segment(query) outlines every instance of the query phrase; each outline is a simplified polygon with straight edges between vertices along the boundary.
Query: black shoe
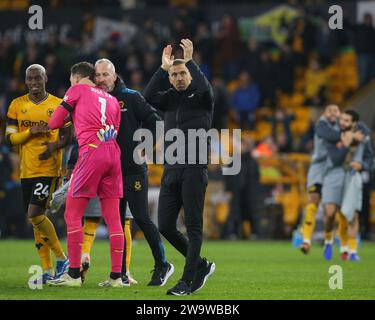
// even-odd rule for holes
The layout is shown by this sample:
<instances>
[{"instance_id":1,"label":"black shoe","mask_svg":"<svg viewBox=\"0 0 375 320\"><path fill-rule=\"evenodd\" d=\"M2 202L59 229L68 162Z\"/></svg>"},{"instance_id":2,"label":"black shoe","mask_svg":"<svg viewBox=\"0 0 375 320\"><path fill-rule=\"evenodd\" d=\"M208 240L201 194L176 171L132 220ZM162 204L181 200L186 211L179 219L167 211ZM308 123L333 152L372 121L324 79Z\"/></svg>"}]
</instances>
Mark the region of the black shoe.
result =
<instances>
[{"instance_id":1,"label":"black shoe","mask_svg":"<svg viewBox=\"0 0 375 320\"><path fill-rule=\"evenodd\" d=\"M166 262L168 263L164 266L160 268L156 267L155 268L152 272L153 272L151 281L148 284L148 286L164 286L167 282L170 277L174 272L174 266L170 263Z\"/></svg>"},{"instance_id":2,"label":"black shoe","mask_svg":"<svg viewBox=\"0 0 375 320\"><path fill-rule=\"evenodd\" d=\"M183 296L192 294L191 293L191 285L189 285L183 280L179 280L179 282L172 288L167 290L167 295Z\"/></svg>"},{"instance_id":3,"label":"black shoe","mask_svg":"<svg viewBox=\"0 0 375 320\"><path fill-rule=\"evenodd\" d=\"M121 274L121 278L123 285L128 286L130 286L130 282L128 276L127 277L126 273L122 273L124 274Z\"/></svg>"},{"instance_id":4,"label":"black shoe","mask_svg":"<svg viewBox=\"0 0 375 320\"><path fill-rule=\"evenodd\" d=\"M197 271L191 287L191 292L194 292L198 291L204 287L205 283L210 276L212 275L215 270L215 264L214 262L210 262L203 258L203 262L197 269Z\"/></svg>"}]
</instances>

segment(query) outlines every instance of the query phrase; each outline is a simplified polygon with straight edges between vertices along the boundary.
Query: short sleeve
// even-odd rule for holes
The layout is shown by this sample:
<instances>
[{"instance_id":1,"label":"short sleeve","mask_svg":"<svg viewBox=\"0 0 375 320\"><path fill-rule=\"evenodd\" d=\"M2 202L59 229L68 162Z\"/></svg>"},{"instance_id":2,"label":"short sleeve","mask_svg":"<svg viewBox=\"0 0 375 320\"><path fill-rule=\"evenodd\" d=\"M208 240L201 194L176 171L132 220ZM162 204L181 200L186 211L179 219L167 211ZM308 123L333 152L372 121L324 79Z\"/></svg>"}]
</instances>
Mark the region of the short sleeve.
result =
<instances>
[{"instance_id":1,"label":"short sleeve","mask_svg":"<svg viewBox=\"0 0 375 320\"><path fill-rule=\"evenodd\" d=\"M80 87L79 85L75 85L71 87L70 87L66 93L61 104L64 108L70 112L72 112L75 107L78 100L80 96Z\"/></svg>"},{"instance_id":2,"label":"short sleeve","mask_svg":"<svg viewBox=\"0 0 375 320\"><path fill-rule=\"evenodd\" d=\"M7 117L14 120L17 120L17 103L13 100L10 105L8 110Z\"/></svg>"}]
</instances>

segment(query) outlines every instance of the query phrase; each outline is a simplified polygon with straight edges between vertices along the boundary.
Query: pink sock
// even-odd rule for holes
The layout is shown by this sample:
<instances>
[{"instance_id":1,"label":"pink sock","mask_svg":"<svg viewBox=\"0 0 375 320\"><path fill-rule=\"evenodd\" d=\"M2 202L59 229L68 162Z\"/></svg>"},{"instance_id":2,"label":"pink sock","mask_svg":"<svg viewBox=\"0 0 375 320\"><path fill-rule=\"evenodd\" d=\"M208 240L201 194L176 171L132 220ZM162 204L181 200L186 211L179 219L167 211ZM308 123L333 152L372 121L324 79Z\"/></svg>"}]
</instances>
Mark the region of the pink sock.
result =
<instances>
[{"instance_id":1,"label":"pink sock","mask_svg":"<svg viewBox=\"0 0 375 320\"><path fill-rule=\"evenodd\" d=\"M69 264L70 268L80 268L81 262L81 255L83 239L83 235L82 218L86 207L89 200L88 198L73 198L68 194L66 202L66 207L64 216L67 227L67 236L68 250Z\"/></svg>"},{"instance_id":2,"label":"pink sock","mask_svg":"<svg viewBox=\"0 0 375 320\"><path fill-rule=\"evenodd\" d=\"M108 228L109 234L110 245L111 263L111 272L117 273L121 273L122 265L123 254L124 244L124 235L119 212L119 199L101 198L100 201L101 203L102 215Z\"/></svg>"}]
</instances>

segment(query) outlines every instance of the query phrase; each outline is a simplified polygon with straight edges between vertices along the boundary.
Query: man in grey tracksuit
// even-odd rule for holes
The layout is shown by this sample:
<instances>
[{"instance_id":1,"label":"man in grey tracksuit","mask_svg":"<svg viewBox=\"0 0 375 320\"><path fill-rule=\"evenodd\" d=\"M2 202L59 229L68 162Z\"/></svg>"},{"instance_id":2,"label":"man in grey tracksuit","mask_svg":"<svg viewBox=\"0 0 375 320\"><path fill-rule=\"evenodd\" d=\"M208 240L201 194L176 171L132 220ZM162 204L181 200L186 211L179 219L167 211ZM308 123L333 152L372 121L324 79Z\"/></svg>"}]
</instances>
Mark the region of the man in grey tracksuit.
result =
<instances>
[{"instance_id":1,"label":"man in grey tracksuit","mask_svg":"<svg viewBox=\"0 0 375 320\"><path fill-rule=\"evenodd\" d=\"M332 257L334 218L336 213L342 205L345 193L348 200L348 189L345 189L345 182L350 182L351 180L355 183L360 177L354 173L368 169L365 160L366 149L370 144L366 142L364 133L358 133L359 129L358 123L359 119L358 113L352 110L349 110L342 113L340 120L340 128L342 132L340 143L331 143L327 142L327 149L326 172L323 179L322 197L322 201L324 205L325 213L324 221L325 227L325 238L324 257L329 261ZM353 239L358 231L358 214L353 214L353 218L349 222L349 247L354 246ZM349 200L358 203L360 200L361 189L351 194ZM356 178L353 180L351 176L354 174Z\"/></svg>"},{"instance_id":2,"label":"man in grey tracksuit","mask_svg":"<svg viewBox=\"0 0 375 320\"><path fill-rule=\"evenodd\" d=\"M327 142L336 143L340 141L341 135L338 120L340 115L340 111L338 105L328 105L325 109L324 113L315 125L314 144L314 151L312 156L312 160L307 177L308 202L305 208L305 212L302 224L302 228L303 242L300 247L300 250L305 254L309 253L311 246L311 240L315 225L315 218L321 198L321 190L323 181L323 177L326 170L327 149L326 144Z\"/></svg>"},{"instance_id":3,"label":"man in grey tracksuit","mask_svg":"<svg viewBox=\"0 0 375 320\"><path fill-rule=\"evenodd\" d=\"M369 134L365 136L364 141L359 144L355 152L353 160L350 159L350 151L349 151L344 163L345 175L345 179L343 187L343 197L341 205L341 211L348 223L349 261L358 261L359 257L357 253L357 238L359 230L359 213L362 209L362 200L363 188L362 171L370 171L373 165L374 155Z\"/></svg>"}]
</instances>

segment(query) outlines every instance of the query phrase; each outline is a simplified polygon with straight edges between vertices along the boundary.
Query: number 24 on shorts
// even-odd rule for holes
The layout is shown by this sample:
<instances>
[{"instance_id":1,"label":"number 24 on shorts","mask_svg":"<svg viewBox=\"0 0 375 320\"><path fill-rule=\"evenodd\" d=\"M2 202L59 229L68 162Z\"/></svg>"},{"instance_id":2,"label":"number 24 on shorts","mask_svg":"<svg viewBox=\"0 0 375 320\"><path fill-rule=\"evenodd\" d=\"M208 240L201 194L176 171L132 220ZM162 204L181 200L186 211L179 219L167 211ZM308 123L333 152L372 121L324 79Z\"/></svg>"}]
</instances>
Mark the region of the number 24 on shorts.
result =
<instances>
[{"instance_id":1,"label":"number 24 on shorts","mask_svg":"<svg viewBox=\"0 0 375 320\"><path fill-rule=\"evenodd\" d=\"M38 183L37 182L36 187L34 191L34 195L41 196L39 195L43 195L47 197L48 197L49 193L49 185L42 186L44 185L42 183Z\"/></svg>"}]
</instances>

